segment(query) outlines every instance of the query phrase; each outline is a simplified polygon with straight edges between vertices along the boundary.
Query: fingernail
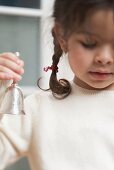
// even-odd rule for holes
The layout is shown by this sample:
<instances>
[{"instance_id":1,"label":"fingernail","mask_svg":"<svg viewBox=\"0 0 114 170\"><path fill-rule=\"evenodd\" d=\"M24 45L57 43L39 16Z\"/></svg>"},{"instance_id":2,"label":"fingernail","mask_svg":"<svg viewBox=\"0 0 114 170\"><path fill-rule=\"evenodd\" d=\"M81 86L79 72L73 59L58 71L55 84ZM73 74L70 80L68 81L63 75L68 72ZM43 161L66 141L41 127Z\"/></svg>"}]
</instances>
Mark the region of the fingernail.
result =
<instances>
[{"instance_id":1,"label":"fingernail","mask_svg":"<svg viewBox=\"0 0 114 170\"><path fill-rule=\"evenodd\" d=\"M17 62L17 64L21 64L21 60L18 59Z\"/></svg>"},{"instance_id":2,"label":"fingernail","mask_svg":"<svg viewBox=\"0 0 114 170\"><path fill-rule=\"evenodd\" d=\"M24 74L24 69L21 69L21 74Z\"/></svg>"},{"instance_id":3,"label":"fingernail","mask_svg":"<svg viewBox=\"0 0 114 170\"><path fill-rule=\"evenodd\" d=\"M19 81L23 78L21 76L18 76L17 80Z\"/></svg>"}]
</instances>

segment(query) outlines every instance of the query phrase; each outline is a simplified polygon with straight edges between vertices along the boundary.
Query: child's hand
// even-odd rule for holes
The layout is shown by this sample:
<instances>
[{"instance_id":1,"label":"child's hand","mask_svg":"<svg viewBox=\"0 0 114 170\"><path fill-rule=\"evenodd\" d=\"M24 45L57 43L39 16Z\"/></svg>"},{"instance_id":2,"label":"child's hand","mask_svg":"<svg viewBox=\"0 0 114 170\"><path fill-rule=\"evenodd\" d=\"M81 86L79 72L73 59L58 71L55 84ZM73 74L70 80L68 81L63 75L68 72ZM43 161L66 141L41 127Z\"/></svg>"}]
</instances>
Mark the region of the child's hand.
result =
<instances>
[{"instance_id":1,"label":"child's hand","mask_svg":"<svg viewBox=\"0 0 114 170\"><path fill-rule=\"evenodd\" d=\"M13 79L16 83L16 81L20 81L22 77L21 76L24 72L23 65L24 67L24 62L14 54L12 53L11 53L7 52L9 53L4 53L0 54L0 80L9 80Z\"/></svg>"}]
</instances>

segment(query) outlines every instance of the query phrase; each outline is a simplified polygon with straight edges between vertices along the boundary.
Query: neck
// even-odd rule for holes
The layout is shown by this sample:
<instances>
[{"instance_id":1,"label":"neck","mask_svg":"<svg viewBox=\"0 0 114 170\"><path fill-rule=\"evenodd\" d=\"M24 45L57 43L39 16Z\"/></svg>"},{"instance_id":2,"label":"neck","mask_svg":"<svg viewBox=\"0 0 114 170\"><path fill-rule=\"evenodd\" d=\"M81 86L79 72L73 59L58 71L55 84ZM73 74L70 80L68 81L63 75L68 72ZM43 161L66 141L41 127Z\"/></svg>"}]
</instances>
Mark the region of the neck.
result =
<instances>
[{"instance_id":1,"label":"neck","mask_svg":"<svg viewBox=\"0 0 114 170\"><path fill-rule=\"evenodd\" d=\"M87 85L89 84L83 83L76 77L75 76L73 80L74 82L74 83L83 88L90 90L112 90L113 92L114 88L114 83L113 83L108 86L104 88L95 88L91 86Z\"/></svg>"}]
</instances>

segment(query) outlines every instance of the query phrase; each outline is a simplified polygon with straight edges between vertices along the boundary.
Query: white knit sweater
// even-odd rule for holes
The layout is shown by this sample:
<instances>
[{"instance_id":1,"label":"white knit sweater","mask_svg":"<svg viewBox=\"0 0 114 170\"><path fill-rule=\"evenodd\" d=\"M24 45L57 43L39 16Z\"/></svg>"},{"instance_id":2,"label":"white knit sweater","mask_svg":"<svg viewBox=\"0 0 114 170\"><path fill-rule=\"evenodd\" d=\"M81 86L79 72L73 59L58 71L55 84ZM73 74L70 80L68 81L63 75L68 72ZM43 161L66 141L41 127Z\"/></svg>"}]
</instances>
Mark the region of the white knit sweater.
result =
<instances>
[{"instance_id":1,"label":"white knit sweater","mask_svg":"<svg viewBox=\"0 0 114 170\"><path fill-rule=\"evenodd\" d=\"M53 97L50 92L43 92L39 91L32 95L26 98L25 103L25 108L26 116L19 116L5 115L1 117L0 126L0 170L1 170L7 165L13 162L23 156L27 156L29 160L30 164L32 170L114 170L114 91L99 91L87 90L83 89L72 83L72 93L66 98L62 100L58 100Z\"/></svg>"}]
</instances>

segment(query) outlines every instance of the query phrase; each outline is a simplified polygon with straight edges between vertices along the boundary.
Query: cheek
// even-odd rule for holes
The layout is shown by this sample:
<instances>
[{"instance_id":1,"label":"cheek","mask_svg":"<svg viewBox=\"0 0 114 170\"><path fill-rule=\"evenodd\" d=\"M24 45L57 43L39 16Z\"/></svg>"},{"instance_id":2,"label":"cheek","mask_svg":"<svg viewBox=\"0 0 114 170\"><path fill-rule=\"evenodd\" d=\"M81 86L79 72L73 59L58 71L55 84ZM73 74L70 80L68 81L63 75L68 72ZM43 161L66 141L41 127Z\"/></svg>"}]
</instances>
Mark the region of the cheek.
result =
<instances>
[{"instance_id":1,"label":"cheek","mask_svg":"<svg viewBox=\"0 0 114 170\"><path fill-rule=\"evenodd\" d=\"M77 71L81 69L81 70L84 69L87 63L87 60L85 56L82 52L79 52L78 49L75 53L71 53L70 51L69 55L68 60L69 58L69 63L73 71L76 71L77 69Z\"/></svg>"},{"instance_id":2,"label":"cheek","mask_svg":"<svg viewBox=\"0 0 114 170\"><path fill-rule=\"evenodd\" d=\"M68 53L69 63L73 72L77 74L83 73L84 72L88 70L93 64L93 51L87 50L84 49L84 47L83 49L81 45L77 43L78 44L73 43L69 45L72 45L70 46L69 46Z\"/></svg>"}]
</instances>

